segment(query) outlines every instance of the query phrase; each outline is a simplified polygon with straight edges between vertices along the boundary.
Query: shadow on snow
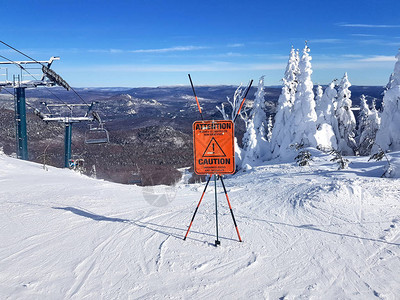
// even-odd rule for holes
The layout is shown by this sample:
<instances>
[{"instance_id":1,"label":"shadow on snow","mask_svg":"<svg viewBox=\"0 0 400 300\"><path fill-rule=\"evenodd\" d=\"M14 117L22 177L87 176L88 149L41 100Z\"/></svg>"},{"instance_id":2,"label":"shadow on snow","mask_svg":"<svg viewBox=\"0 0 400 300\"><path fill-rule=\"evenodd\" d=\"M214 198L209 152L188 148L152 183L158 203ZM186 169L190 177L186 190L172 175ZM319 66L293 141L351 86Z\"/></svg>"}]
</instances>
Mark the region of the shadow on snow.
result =
<instances>
[{"instance_id":1,"label":"shadow on snow","mask_svg":"<svg viewBox=\"0 0 400 300\"><path fill-rule=\"evenodd\" d=\"M182 240L184 235L182 233L182 236L170 231L180 231L186 233L187 229L184 229L170 226L162 225L151 222L145 222L119 218L114 218L92 213L84 210L73 207L52 207L53 209L60 210L68 211L80 216L91 219L95 221L115 222L120 223L124 223L134 225L146 229ZM200 232L191 230L191 233L200 234L206 236L214 237L214 235ZM196 241L204 243L204 241L188 236L187 239ZM225 240L237 241L235 239L220 236L219 238Z\"/></svg>"}]
</instances>

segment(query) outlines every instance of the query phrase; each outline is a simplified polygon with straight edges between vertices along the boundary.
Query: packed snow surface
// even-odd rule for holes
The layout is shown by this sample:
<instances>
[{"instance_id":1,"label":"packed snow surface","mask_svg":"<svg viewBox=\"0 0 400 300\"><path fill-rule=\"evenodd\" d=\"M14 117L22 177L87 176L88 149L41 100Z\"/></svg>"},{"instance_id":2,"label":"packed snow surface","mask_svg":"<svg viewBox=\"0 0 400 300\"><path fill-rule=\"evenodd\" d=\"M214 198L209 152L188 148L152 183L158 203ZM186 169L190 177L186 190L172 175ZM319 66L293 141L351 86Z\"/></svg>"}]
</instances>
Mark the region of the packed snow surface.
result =
<instances>
[{"instance_id":1,"label":"packed snow surface","mask_svg":"<svg viewBox=\"0 0 400 300\"><path fill-rule=\"evenodd\" d=\"M160 186L146 188L116 184L89 178L69 170L50 168L46 172L41 165L14 159L0 153L0 299L157 299L161 298L212 299L398 299L400 292L400 179L379 178L386 162L367 162L367 158L352 158L348 169L339 171L328 155L316 152L310 166L300 167L292 163L269 163L226 178L225 182L243 242L239 243L221 184L217 182L219 210L219 239L222 245L215 247L215 219L214 182L211 181L187 239L183 239L205 184L188 185L182 182L173 187ZM399 159L399 153L393 153L392 157Z\"/></svg>"}]
</instances>

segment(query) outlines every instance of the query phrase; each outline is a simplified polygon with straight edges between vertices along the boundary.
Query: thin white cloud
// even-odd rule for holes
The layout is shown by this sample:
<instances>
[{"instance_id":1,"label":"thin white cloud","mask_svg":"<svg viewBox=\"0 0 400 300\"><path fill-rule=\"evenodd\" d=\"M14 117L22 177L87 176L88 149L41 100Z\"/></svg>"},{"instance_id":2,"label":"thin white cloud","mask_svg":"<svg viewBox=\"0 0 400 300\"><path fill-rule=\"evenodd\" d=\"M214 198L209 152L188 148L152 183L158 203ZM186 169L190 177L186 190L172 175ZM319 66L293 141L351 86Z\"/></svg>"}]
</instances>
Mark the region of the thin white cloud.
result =
<instances>
[{"instance_id":1,"label":"thin white cloud","mask_svg":"<svg viewBox=\"0 0 400 300\"><path fill-rule=\"evenodd\" d=\"M227 57L239 57L248 56L240 53L233 52L229 52L224 55Z\"/></svg>"},{"instance_id":2,"label":"thin white cloud","mask_svg":"<svg viewBox=\"0 0 400 300\"><path fill-rule=\"evenodd\" d=\"M163 53L172 52L189 51L205 49L209 48L208 47L200 46L177 46L173 47L166 48L150 49L145 49L129 50L126 52L135 53Z\"/></svg>"},{"instance_id":3,"label":"thin white cloud","mask_svg":"<svg viewBox=\"0 0 400 300\"><path fill-rule=\"evenodd\" d=\"M244 47L244 44L240 43L233 43L235 44L231 44L227 45L227 47L236 48L240 47Z\"/></svg>"},{"instance_id":4,"label":"thin white cloud","mask_svg":"<svg viewBox=\"0 0 400 300\"><path fill-rule=\"evenodd\" d=\"M118 49L92 49L88 50L88 52L95 53L109 53L113 54L118 53L163 53L176 52L191 51L204 49L208 49L210 47L200 46L176 46L172 47L165 48L145 49L136 49L132 50Z\"/></svg>"},{"instance_id":5,"label":"thin white cloud","mask_svg":"<svg viewBox=\"0 0 400 300\"><path fill-rule=\"evenodd\" d=\"M124 51L120 49L110 49L109 52L112 53L123 53Z\"/></svg>"},{"instance_id":6,"label":"thin white cloud","mask_svg":"<svg viewBox=\"0 0 400 300\"><path fill-rule=\"evenodd\" d=\"M351 36L362 37L377 37L377 35L369 34L350 34Z\"/></svg>"},{"instance_id":7,"label":"thin white cloud","mask_svg":"<svg viewBox=\"0 0 400 300\"><path fill-rule=\"evenodd\" d=\"M360 59L346 60L338 60L334 62L330 61L322 61L318 63L313 64L313 70L328 70L341 69L346 70L375 69L380 68L378 69L383 69L392 68L393 64L395 61L394 57L390 56L375 56L373 57Z\"/></svg>"},{"instance_id":8,"label":"thin white cloud","mask_svg":"<svg viewBox=\"0 0 400 300\"><path fill-rule=\"evenodd\" d=\"M345 54L341 55L341 57L348 58L360 58L364 57L363 55L355 54Z\"/></svg>"},{"instance_id":9,"label":"thin white cloud","mask_svg":"<svg viewBox=\"0 0 400 300\"><path fill-rule=\"evenodd\" d=\"M396 60L397 59L393 56L388 56L378 55L376 56L375 56L367 58L359 59L359 61L364 62L395 62Z\"/></svg>"},{"instance_id":10,"label":"thin white cloud","mask_svg":"<svg viewBox=\"0 0 400 300\"><path fill-rule=\"evenodd\" d=\"M400 25L395 25L377 24L349 24L345 23L343 24L338 24L338 26L345 27L349 27L366 28L400 28Z\"/></svg>"},{"instance_id":11,"label":"thin white cloud","mask_svg":"<svg viewBox=\"0 0 400 300\"><path fill-rule=\"evenodd\" d=\"M175 72L185 72L189 71L194 72L224 72L237 71L260 70L284 70L286 63L256 64L240 64L221 62L212 62L214 63L202 64L198 64L166 65L162 64L144 65L102 65L74 68L75 71L86 72L100 71L123 72L158 72L162 73Z\"/></svg>"},{"instance_id":12,"label":"thin white cloud","mask_svg":"<svg viewBox=\"0 0 400 300\"><path fill-rule=\"evenodd\" d=\"M343 41L339 39L311 39L307 41L311 43L312 44L320 43L323 44L321 43L332 44L340 43Z\"/></svg>"},{"instance_id":13,"label":"thin white cloud","mask_svg":"<svg viewBox=\"0 0 400 300\"><path fill-rule=\"evenodd\" d=\"M359 43L369 45L375 45L386 46L390 46L399 47L400 46L400 42L396 42L388 41L380 39L369 39L365 40L362 40L358 41Z\"/></svg>"}]
</instances>

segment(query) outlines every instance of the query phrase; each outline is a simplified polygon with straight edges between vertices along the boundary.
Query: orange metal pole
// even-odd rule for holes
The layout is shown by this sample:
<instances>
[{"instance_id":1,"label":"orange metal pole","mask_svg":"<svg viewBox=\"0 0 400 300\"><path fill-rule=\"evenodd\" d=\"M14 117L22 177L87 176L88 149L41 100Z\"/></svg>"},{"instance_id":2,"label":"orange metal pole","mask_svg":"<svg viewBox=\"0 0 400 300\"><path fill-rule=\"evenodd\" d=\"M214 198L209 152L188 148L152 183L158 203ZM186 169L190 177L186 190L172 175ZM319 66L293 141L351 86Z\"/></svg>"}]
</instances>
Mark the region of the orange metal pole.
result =
<instances>
[{"instance_id":1,"label":"orange metal pole","mask_svg":"<svg viewBox=\"0 0 400 300\"><path fill-rule=\"evenodd\" d=\"M206 191L207 187L212 176L210 176L207 182L204 190L202 194L199 202L195 210L189 226L185 236L183 240L187 240L186 239L190 230L196 214L201 203Z\"/></svg>"},{"instance_id":2,"label":"orange metal pole","mask_svg":"<svg viewBox=\"0 0 400 300\"><path fill-rule=\"evenodd\" d=\"M236 231L238 236L239 242L242 242L237 225L233 212L229 198L228 194L223 181L222 176L220 176L220 179L223 186L224 192L226 196L226 197L229 207L234 224Z\"/></svg>"},{"instance_id":3,"label":"orange metal pole","mask_svg":"<svg viewBox=\"0 0 400 300\"><path fill-rule=\"evenodd\" d=\"M202 112L197 96L195 92L194 86L190 75L189 73L188 76L190 80L191 86L196 100L199 111L202 118L203 121L204 119L202 113Z\"/></svg>"},{"instance_id":4,"label":"orange metal pole","mask_svg":"<svg viewBox=\"0 0 400 300\"><path fill-rule=\"evenodd\" d=\"M251 80L248 88L247 89L243 99L240 106L238 111L233 121L234 123L236 119L239 115L244 103L248 93L252 85L253 81L254 80Z\"/></svg>"}]
</instances>

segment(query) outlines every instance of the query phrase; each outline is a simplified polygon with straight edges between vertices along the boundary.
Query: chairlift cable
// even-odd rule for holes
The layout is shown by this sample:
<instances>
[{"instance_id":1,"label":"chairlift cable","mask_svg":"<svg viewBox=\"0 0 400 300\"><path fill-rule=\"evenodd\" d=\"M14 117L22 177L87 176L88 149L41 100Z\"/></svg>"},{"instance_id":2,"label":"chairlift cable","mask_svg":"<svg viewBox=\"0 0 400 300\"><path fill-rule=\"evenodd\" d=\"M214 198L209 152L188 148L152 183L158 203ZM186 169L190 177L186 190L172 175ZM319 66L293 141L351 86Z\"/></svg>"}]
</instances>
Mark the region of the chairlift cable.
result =
<instances>
[{"instance_id":1,"label":"chairlift cable","mask_svg":"<svg viewBox=\"0 0 400 300\"><path fill-rule=\"evenodd\" d=\"M0 40L0 44L1 43L12 49L26 57L39 64L45 67L48 67L43 64L19 50L4 42ZM90 106L76 91L74 88L70 87L73 92L88 106Z\"/></svg>"},{"instance_id":2,"label":"chairlift cable","mask_svg":"<svg viewBox=\"0 0 400 300\"><path fill-rule=\"evenodd\" d=\"M11 92L4 88L5 89L1 89L12 95L13 96L15 96L14 93ZM25 100L26 105L33 109L35 109L35 107L34 107L26 101ZM14 100L1 100L3 101L7 101L14 102Z\"/></svg>"},{"instance_id":3,"label":"chairlift cable","mask_svg":"<svg viewBox=\"0 0 400 300\"><path fill-rule=\"evenodd\" d=\"M1 43L10 48L26 57L39 64L43 66L45 66L44 64L39 62L33 58L22 52L8 44L0 40L0 44Z\"/></svg>"},{"instance_id":4,"label":"chairlift cable","mask_svg":"<svg viewBox=\"0 0 400 300\"><path fill-rule=\"evenodd\" d=\"M0 57L7 60L21 68L23 70L33 78L33 79L38 80L36 77L25 68L21 66L21 65L10 59L4 56L0 55ZM69 107L68 103L67 103L61 99L55 94L47 87L45 87L51 94L61 102L68 107L69 110L72 110L71 107Z\"/></svg>"},{"instance_id":5,"label":"chairlift cable","mask_svg":"<svg viewBox=\"0 0 400 300\"><path fill-rule=\"evenodd\" d=\"M89 107L90 105L79 95L73 87L70 87L73 92L81 99L84 103L85 104Z\"/></svg>"},{"instance_id":6,"label":"chairlift cable","mask_svg":"<svg viewBox=\"0 0 400 300\"><path fill-rule=\"evenodd\" d=\"M69 103L67 103L60 98L47 87L44 88L47 90L55 97L60 101L66 106L67 106L68 109L72 111L72 108L67 104ZM25 73L26 72L36 80L39 80L36 77L24 68Z\"/></svg>"},{"instance_id":7,"label":"chairlift cable","mask_svg":"<svg viewBox=\"0 0 400 300\"><path fill-rule=\"evenodd\" d=\"M3 90L12 95L12 96L16 96L14 94L7 90L8 89L3 88L3 89L0 90L3 91ZM14 100L2 100L0 101L5 101L14 102Z\"/></svg>"}]
</instances>

